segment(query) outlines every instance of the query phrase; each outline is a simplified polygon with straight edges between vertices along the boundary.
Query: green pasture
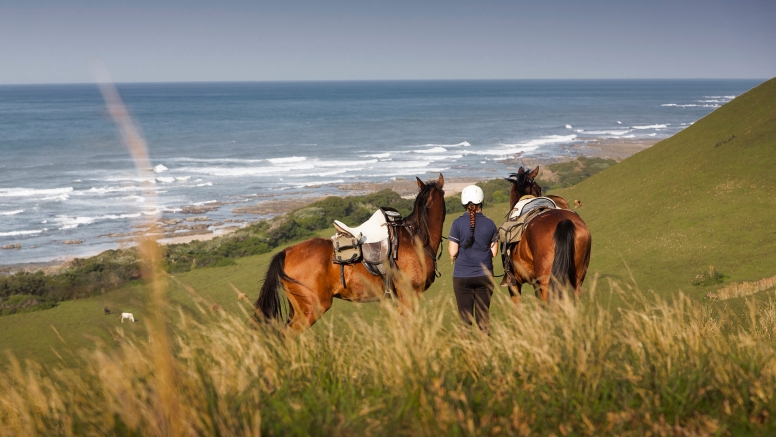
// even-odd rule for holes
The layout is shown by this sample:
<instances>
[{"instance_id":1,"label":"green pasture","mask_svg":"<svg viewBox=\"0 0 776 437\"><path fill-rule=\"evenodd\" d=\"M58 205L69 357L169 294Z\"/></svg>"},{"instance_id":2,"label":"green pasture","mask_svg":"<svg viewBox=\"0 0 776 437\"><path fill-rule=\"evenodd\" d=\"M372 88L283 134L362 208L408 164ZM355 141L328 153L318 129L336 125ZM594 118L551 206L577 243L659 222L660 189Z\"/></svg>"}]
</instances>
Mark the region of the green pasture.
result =
<instances>
[{"instance_id":1,"label":"green pasture","mask_svg":"<svg viewBox=\"0 0 776 437\"><path fill-rule=\"evenodd\" d=\"M139 280L126 286L94 297L61 302L53 309L0 317L0 350L9 351L21 359L30 358L43 363L64 359L70 364L76 358L78 349L93 348L97 340L106 344L117 344L123 334L146 335L144 319L149 310L149 292ZM243 310L250 311L250 307L244 302L239 302L232 284L254 301L257 297L268 264L275 252L236 259L236 265L199 269L172 275L176 279L169 282L168 302L170 314L174 316L179 309L196 318L201 314L200 307L210 312L210 305L217 303L220 310L238 314ZM441 275L421 299L421 305L439 305L440 299L453 299L451 283L452 271L445 243L443 256L439 263ZM336 327L344 326L340 321L357 312L367 320L377 317L382 313L377 303L353 303L335 299L333 308L323 317L337 319ZM484 213L498 222L508 207L507 203L486 206ZM137 322L120 322L120 312L132 312ZM449 231L449 226L460 213L448 213L445 227L445 236ZM320 236L327 237L334 233L334 228L318 232ZM494 260L497 275L502 273L500 258ZM451 312L445 315L447 323L454 320L457 315ZM176 280L193 288L195 295L178 284ZM103 315L104 305L113 311L111 315ZM505 288L499 292L509 295ZM320 328L315 324L313 332ZM0 360L5 361L8 356L3 356ZM118 328L122 334L115 333Z\"/></svg>"}]
</instances>

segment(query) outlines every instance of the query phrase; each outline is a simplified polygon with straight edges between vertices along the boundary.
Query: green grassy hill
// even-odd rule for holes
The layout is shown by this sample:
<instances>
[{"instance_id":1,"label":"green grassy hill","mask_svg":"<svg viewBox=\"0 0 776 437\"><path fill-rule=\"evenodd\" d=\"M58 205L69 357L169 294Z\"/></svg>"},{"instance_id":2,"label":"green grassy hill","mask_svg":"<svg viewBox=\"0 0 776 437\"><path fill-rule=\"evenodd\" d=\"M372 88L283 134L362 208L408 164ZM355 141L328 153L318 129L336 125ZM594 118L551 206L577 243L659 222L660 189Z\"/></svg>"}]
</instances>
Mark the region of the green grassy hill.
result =
<instances>
[{"instance_id":1,"label":"green grassy hill","mask_svg":"<svg viewBox=\"0 0 776 437\"><path fill-rule=\"evenodd\" d=\"M579 212L590 228L593 236L591 271L621 281L629 279L628 267L639 287L662 293L672 293L681 290L695 297L702 296L720 285L693 286L693 280L712 266L723 275L725 283L759 279L776 275L776 78L745 93L679 133L570 188L557 192L570 200L579 199L584 203Z\"/></svg>"}]
</instances>

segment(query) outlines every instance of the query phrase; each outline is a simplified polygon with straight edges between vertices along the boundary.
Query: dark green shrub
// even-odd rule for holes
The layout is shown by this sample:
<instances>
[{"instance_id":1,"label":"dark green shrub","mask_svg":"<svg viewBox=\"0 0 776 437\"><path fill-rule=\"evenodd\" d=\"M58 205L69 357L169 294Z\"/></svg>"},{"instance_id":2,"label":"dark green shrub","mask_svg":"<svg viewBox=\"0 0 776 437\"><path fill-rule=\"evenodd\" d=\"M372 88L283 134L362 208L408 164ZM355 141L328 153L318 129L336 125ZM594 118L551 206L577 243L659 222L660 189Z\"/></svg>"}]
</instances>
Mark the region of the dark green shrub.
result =
<instances>
[{"instance_id":1,"label":"dark green shrub","mask_svg":"<svg viewBox=\"0 0 776 437\"><path fill-rule=\"evenodd\" d=\"M29 312L34 311L48 309L57 305L55 300L37 295L23 294L16 294L4 300L0 301L0 315L6 315Z\"/></svg>"},{"instance_id":2,"label":"dark green shrub","mask_svg":"<svg viewBox=\"0 0 776 437\"><path fill-rule=\"evenodd\" d=\"M704 286L715 285L723 283L725 279L725 275L718 271L711 265L708 270L702 273L697 275L692 282L693 285L698 286Z\"/></svg>"}]
</instances>

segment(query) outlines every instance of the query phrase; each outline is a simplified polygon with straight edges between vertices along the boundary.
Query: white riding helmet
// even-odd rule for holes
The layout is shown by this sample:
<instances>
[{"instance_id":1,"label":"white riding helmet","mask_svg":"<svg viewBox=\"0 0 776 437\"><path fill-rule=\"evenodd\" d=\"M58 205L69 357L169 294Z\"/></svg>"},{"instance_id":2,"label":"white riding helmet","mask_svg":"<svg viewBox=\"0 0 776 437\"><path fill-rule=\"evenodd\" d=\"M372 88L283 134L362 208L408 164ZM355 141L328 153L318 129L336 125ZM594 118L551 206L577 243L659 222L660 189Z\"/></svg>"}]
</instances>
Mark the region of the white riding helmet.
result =
<instances>
[{"instance_id":1,"label":"white riding helmet","mask_svg":"<svg viewBox=\"0 0 776 437\"><path fill-rule=\"evenodd\" d=\"M483 191L479 186L473 185L469 185L462 190L461 195L461 201L464 206L471 202L473 204L478 205L482 203L484 199L484 195Z\"/></svg>"}]
</instances>

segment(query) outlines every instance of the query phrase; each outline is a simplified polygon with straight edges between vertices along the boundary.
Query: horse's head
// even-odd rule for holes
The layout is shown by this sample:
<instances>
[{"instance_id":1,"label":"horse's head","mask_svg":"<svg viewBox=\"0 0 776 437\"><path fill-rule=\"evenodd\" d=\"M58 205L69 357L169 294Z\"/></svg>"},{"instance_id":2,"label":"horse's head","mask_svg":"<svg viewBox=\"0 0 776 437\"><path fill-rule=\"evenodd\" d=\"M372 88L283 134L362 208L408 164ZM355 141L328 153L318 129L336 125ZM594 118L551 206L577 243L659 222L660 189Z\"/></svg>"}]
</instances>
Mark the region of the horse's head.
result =
<instances>
[{"instance_id":1,"label":"horse's head","mask_svg":"<svg viewBox=\"0 0 776 437\"><path fill-rule=\"evenodd\" d=\"M422 207L429 209L435 206L437 207L442 206L441 210L444 210L444 192L443 188L444 184L444 179L441 173L436 181L432 181L424 182L418 178L416 178L420 191L416 198L415 207Z\"/></svg>"},{"instance_id":2,"label":"horse's head","mask_svg":"<svg viewBox=\"0 0 776 437\"><path fill-rule=\"evenodd\" d=\"M532 195L538 197L542 196L542 188L534 181L539 171L538 165L533 171L528 171L521 166L517 173L510 174L510 177L505 179L512 183L510 194L510 209L518 202L520 198L526 195Z\"/></svg>"},{"instance_id":3,"label":"horse's head","mask_svg":"<svg viewBox=\"0 0 776 437\"><path fill-rule=\"evenodd\" d=\"M441 227L444 222L446 213L444 193L444 179L441 173L437 180L424 182L418 178L416 178L420 191L415 200L413 211L411 216L414 221L419 235L424 243L428 243L430 228L438 228L441 233Z\"/></svg>"}]
</instances>

